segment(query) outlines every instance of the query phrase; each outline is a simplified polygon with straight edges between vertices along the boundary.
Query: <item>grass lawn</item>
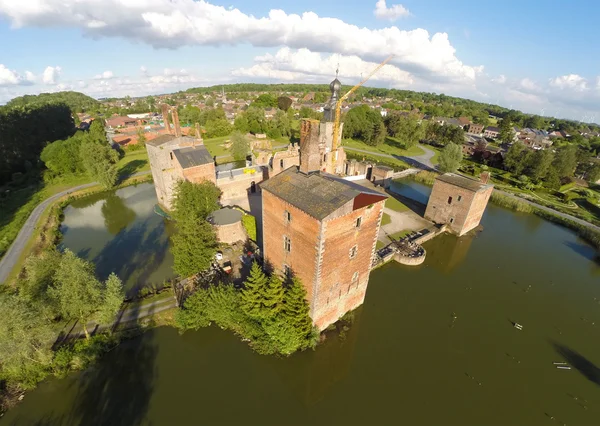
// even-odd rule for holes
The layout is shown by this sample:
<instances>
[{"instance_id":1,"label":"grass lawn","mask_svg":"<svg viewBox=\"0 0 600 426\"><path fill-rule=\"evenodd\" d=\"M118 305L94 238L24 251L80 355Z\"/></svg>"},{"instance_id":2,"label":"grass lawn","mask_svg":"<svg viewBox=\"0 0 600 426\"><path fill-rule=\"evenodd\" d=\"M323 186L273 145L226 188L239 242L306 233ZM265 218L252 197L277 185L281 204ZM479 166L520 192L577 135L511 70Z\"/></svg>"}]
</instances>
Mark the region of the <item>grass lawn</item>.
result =
<instances>
[{"instance_id":1,"label":"grass lawn","mask_svg":"<svg viewBox=\"0 0 600 426\"><path fill-rule=\"evenodd\" d=\"M389 208L395 211L400 212L408 210L408 207L406 206L395 198L390 196L386 201L385 203L385 207ZM383 225L383 221L382 219L382 223Z\"/></svg>"},{"instance_id":2,"label":"grass lawn","mask_svg":"<svg viewBox=\"0 0 600 426\"><path fill-rule=\"evenodd\" d=\"M223 147L223 144L231 138L231 134L226 136L207 139L205 138L203 142L209 152L213 156L221 156L230 154L229 150Z\"/></svg>"},{"instance_id":3,"label":"grass lawn","mask_svg":"<svg viewBox=\"0 0 600 426\"><path fill-rule=\"evenodd\" d=\"M389 238L392 240L398 240L402 238L411 232L411 230L405 230L389 235Z\"/></svg>"},{"instance_id":4,"label":"grass lawn","mask_svg":"<svg viewBox=\"0 0 600 426\"><path fill-rule=\"evenodd\" d=\"M414 146L408 149L404 149L404 144L398 139L390 137L386 137L384 143L376 147L365 144L364 142L352 139L344 139L341 144L346 147L360 149L375 153L383 153L391 155L404 156L416 156L424 154L424 151L418 146Z\"/></svg>"},{"instance_id":5,"label":"grass lawn","mask_svg":"<svg viewBox=\"0 0 600 426\"><path fill-rule=\"evenodd\" d=\"M430 160L433 165L437 165L439 162L439 156L441 151L440 149L429 145L429 146L426 147L434 151L435 154L434 155Z\"/></svg>"},{"instance_id":6,"label":"grass lawn","mask_svg":"<svg viewBox=\"0 0 600 426\"><path fill-rule=\"evenodd\" d=\"M387 225L387 224L391 223L391 218L389 214L385 213L384 212L382 218L381 222L381 226Z\"/></svg>"},{"instance_id":7,"label":"grass lawn","mask_svg":"<svg viewBox=\"0 0 600 426\"><path fill-rule=\"evenodd\" d=\"M384 243L378 240L376 243L376 250L378 250L386 246L387 244Z\"/></svg>"}]
</instances>

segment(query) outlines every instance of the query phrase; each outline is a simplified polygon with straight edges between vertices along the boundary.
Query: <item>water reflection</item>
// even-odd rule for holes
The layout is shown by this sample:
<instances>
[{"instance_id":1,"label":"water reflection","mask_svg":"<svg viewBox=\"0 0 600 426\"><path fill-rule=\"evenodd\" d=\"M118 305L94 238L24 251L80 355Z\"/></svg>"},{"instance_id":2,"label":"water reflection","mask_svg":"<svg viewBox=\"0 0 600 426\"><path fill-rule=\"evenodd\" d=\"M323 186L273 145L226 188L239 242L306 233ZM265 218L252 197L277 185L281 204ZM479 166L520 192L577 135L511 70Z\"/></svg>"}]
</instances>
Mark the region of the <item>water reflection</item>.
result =
<instances>
[{"instance_id":1,"label":"water reflection","mask_svg":"<svg viewBox=\"0 0 600 426\"><path fill-rule=\"evenodd\" d=\"M135 220L136 214L131 208L127 207L122 198L118 196L114 193L110 193L104 202L101 208L105 226L111 234L115 235L130 224L131 222Z\"/></svg>"},{"instance_id":2,"label":"water reflection","mask_svg":"<svg viewBox=\"0 0 600 426\"><path fill-rule=\"evenodd\" d=\"M76 201L65 209L65 217L61 230L64 236L62 246L70 249L82 257L95 263L99 278L104 279L113 271L121 278L129 296L143 285L162 284L164 280L173 277L172 265L173 261L169 248L169 236L173 230L168 221L152 212L157 199L152 184L143 184L136 186L99 194Z\"/></svg>"},{"instance_id":3,"label":"water reflection","mask_svg":"<svg viewBox=\"0 0 600 426\"><path fill-rule=\"evenodd\" d=\"M477 239L477 234L470 233L461 237L457 237L449 234L445 234L437 237L430 243L425 243L424 246L427 251L427 256L433 267L440 271L448 274L463 263L466 258L473 241Z\"/></svg>"}]
</instances>

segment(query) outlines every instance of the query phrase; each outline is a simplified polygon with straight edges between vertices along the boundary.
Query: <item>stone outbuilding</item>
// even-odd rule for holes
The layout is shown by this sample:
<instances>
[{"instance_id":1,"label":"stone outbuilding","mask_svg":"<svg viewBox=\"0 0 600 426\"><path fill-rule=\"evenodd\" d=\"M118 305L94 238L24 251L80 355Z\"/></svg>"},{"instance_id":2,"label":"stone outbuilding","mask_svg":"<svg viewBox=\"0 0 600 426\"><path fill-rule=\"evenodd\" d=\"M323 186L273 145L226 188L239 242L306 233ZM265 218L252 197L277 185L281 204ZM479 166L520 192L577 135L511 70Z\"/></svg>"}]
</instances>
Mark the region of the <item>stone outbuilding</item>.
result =
<instances>
[{"instance_id":1,"label":"stone outbuilding","mask_svg":"<svg viewBox=\"0 0 600 426\"><path fill-rule=\"evenodd\" d=\"M222 243L231 244L241 241L245 241L247 237L242 222L242 213L238 210L231 208L223 208L214 212L209 216L208 221L214 226L218 241Z\"/></svg>"},{"instance_id":2,"label":"stone outbuilding","mask_svg":"<svg viewBox=\"0 0 600 426\"><path fill-rule=\"evenodd\" d=\"M446 224L448 228L459 236L463 235L478 226L493 190L493 184L488 184L489 174L483 173L481 181L450 173L446 173L436 178L425 212L425 218L439 224Z\"/></svg>"}]
</instances>

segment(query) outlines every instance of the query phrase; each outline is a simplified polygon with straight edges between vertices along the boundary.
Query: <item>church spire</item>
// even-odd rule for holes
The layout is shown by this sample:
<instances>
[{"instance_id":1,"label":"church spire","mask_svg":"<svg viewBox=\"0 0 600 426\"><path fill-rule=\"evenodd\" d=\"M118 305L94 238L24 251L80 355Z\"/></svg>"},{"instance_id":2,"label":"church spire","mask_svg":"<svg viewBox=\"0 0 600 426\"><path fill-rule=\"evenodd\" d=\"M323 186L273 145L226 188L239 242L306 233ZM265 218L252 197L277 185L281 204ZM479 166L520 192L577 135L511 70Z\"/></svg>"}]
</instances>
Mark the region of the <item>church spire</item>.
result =
<instances>
[{"instance_id":1,"label":"church spire","mask_svg":"<svg viewBox=\"0 0 600 426\"><path fill-rule=\"evenodd\" d=\"M334 121L335 117L335 109L337 102L340 97L341 83L338 79L339 71L339 63L336 72L336 77L330 84L331 97L328 102L324 108L324 120L328 122Z\"/></svg>"}]
</instances>

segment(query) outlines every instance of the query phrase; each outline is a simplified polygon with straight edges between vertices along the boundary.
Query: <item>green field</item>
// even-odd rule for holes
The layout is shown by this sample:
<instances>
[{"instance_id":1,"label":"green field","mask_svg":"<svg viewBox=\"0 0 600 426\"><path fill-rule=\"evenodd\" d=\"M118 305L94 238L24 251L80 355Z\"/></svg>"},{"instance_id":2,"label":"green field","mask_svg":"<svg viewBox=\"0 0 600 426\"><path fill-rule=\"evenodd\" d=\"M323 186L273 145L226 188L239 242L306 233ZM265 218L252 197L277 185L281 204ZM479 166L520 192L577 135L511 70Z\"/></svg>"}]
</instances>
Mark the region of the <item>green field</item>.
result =
<instances>
[{"instance_id":1,"label":"green field","mask_svg":"<svg viewBox=\"0 0 600 426\"><path fill-rule=\"evenodd\" d=\"M391 223L391 218L388 213L383 213L382 219L381 222L381 226L387 225L387 224Z\"/></svg>"},{"instance_id":2,"label":"green field","mask_svg":"<svg viewBox=\"0 0 600 426\"><path fill-rule=\"evenodd\" d=\"M390 196L386 201L385 203L385 207L389 208L395 211L400 212L408 210L408 207L395 198Z\"/></svg>"},{"instance_id":3,"label":"green field","mask_svg":"<svg viewBox=\"0 0 600 426\"><path fill-rule=\"evenodd\" d=\"M377 146L366 145L364 142L353 139L344 139L341 144L345 147L355 148L364 150L375 153L383 153L398 156L416 156L424 154L424 152L420 147L416 145L408 149L404 149L404 144L398 139L390 137L386 137L384 143Z\"/></svg>"},{"instance_id":4,"label":"green field","mask_svg":"<svg viewBox=\"0 0 600 426\"><path fill-rule=\"evenodd\" d=\"M389 235L389 238L392 240L398 240L402 238L411 232L411 230L405 230Z\"/></svg>"}]
</instances>

